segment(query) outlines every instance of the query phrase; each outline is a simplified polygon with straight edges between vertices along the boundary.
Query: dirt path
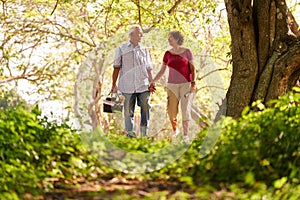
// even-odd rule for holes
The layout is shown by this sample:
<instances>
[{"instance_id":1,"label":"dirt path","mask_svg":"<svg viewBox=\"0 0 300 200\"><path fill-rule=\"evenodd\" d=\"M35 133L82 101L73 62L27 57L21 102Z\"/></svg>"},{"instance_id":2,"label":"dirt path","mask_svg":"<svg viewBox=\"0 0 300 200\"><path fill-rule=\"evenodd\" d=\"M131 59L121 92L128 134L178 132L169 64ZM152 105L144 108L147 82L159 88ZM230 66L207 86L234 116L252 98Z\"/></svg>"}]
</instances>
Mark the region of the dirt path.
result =
<instances>
[{"instance_id":1,"label":"dirt path","mask_svg":"<svg viewBox=\"0 0 300 200\"><path fill-rule=\"evenodd\" d=\"M122 178L114 178L109 181L94 181L85 183L75 186L67 186L64 184L57 183L54 192L48 192L45 194L44 199L49 200L63 200L67 199L86 200L121 199L122 196L127 199L132 199L128 197L131 197L134 199L143 199L147 197L153 196L153 194L158 194L165 195L168 199L168 197L174 195L177 191L183 192L190 195L191 199L193 199L194 191L177 182L153 181L126 180Z\"/></svg>"}]
</instances>

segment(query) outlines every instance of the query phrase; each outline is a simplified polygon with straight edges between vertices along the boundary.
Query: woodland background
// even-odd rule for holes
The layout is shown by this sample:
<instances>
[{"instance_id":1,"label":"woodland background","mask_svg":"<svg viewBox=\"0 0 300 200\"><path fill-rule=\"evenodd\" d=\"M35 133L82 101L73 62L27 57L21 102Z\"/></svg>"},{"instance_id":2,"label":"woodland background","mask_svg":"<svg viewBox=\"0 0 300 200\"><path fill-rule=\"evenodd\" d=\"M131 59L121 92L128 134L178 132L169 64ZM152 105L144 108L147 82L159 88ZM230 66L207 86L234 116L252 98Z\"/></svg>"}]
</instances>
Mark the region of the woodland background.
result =
<instances>
[{"instance_id":1,"label":"woodland background","mask_svg":"<svg viewBox=\"0 0 300 200\"><path fill-rule=\"evenodd\" d=\"M1 16L0 49L0 108L0 139L1 143L0 152L0 198L5 199L106 199L117 198L126 199L299 199L299 100L299 88L286 84L282 93L277 92L274 98L251 98L254 93L249 88L258 85L259 75L255 76L235 75L234 72L244 71L238 67L251 65L253 60L236 58L239 40L249 45L246 40L235 39L232 29L241 26L230 21L231 13L235 17L239 15L234 12L228 12L232 6L243 15L251 5L251 1L184 1L180 0L148 1L133 0L85 1L2 0L0 12ZM145 32L143 43L149 49L154 65L154 75L159 69L163 53L168 47L167 36L169 31L176 29L183 31L186 39L184 45L190 48L193 52L197 69L197 86L198 90L195 100L193 133L194 140L191 145L184 144L170 145L165 110L165 99L164 80L160 83L158 90L151 98L153 120L151 130L157 136L150 140L139 138L135 140L128 140L124 135L121 116L117 114L111 115L102 112L102 101L109 92L113 58L115 48L127 39L127 29L132 24L140 24ZM286 1L295 19L299 19L297 10L300 6L298 1ZM243 36L252 31L244 31L253 20L247 20L238 30L244 33L238 35ZM297 77L300 65L295 64L290 77ZM298 44L297 35L285 44ZM229 104L229 113L225 101L233 98L236 104ZM268 1L270 5L280 6L280 1ZM197 125L203 121L208 125L202 128ZM248 48L240 48L240 52L248 52ZM287 35L289 26L285 23ZM295 57L300 52L294 51ZM234 118L221 116L225 114Z\"/></svg>"}]
</instances>

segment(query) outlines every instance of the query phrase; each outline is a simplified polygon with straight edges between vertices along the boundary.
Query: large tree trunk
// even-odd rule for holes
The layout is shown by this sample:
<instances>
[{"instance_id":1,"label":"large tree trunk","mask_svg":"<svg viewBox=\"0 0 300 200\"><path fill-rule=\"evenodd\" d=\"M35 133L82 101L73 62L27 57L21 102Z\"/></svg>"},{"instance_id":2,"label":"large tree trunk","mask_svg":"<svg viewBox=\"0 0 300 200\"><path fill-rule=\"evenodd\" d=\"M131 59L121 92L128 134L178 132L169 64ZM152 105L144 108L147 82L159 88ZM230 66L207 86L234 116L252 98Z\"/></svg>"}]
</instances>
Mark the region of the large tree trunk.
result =
<instances>
[{"instance_id":1,"label":"large tree trunk","mask_svg":"<svg viewBox=\"0 0 300 200\"><path fill-rule=\"evenodd\" d=\"M298 38L300 34L297 23L289 11L284 0L254 0L252 5L252 0L225 0L232 43L232 55L233 71L230 86L226 96L227 100L227 106L226 115L238 118L241 114L242 110L253 102L260 99L264 102L274 99L290 90L296 83L299 78L300 72L300 42Z\"/></svg>"}]
</instances>

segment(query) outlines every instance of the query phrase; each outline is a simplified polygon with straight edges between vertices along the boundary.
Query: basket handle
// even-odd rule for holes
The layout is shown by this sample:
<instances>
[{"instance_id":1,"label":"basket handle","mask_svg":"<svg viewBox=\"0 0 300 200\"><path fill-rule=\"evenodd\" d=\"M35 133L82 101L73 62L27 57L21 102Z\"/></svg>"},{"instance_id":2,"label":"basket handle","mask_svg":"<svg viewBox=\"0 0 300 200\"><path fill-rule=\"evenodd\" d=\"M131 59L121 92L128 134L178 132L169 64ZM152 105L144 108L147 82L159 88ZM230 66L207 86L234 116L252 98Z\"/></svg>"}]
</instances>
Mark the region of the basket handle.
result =
<instances>
[{"instance_id":1,"label":"basket handle","mask_svg":"<svg viewBox=\"0 0 300 200\"><path fill-rule=\"evenodd\" d=\"M113 92L109 92L108 96L114 97L114 93L116 96L116 101L120 101L120 97L118 92L112 93Z\"/></svg>"}]
</instances>

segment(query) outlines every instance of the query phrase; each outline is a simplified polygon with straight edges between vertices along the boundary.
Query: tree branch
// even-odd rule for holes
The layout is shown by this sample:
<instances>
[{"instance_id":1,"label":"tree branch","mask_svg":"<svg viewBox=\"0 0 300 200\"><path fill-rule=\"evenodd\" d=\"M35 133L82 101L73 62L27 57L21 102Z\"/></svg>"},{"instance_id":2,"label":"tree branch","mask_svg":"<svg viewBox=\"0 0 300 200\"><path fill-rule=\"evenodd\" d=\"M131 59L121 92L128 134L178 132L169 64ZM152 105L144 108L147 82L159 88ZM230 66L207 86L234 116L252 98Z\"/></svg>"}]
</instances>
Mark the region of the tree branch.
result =
<instances>
[{"instance_id":1,"label":"tree branch","mask_svg":"<svg viewBox=\"0 0 300 200\"><path fill-rule=\"evenodd\" d=\"M220 69L216 69L209 72L203 76L199 78L201 79L198 80L201 80L210 75L211 74L212 74L218 71L224 71L222 70L227 71L229 70L226 68L222 68Z\"/></svg>"},{"instance_id":2,"label":"tree branch","mask_svg":"<svg viewBox=\"0 0 300 200\"><path fill-rule=\"evenodd\" d=\"M285 1L279 0L275 0L276 8L276 33L275 40L281 40L287 36L288 30L287 19L287 6Z\"/></svg>"},{"instance_id":3,"label":"tree branch","mask_svg":"<svg viewBox=\"0 0 300 200\"><path fill-rule=\"evenodd\" d=\"M3 15L5 18L6 14L5 3L5 0L1 0L2 4Z\"/></svg>"},{"instance_id":4,"label":"tree branch","mask_svg":"<svg viewBox=\"0 0 300 200\"><path fill-rule=\"evenodd\" d=\"M139 21L139 25L142 26L141 13L140 0L137 0L137 2L138 6L137 4L138 10L138 15Z\"/></svg>"},{"instance_id":5,"label":"tree branch","mask_svg":"<svg viewBox=\"0 0 300 200\"><path fill-rule=\"evenodd\" d=\"M294 34L297 37L299 37L300 35L299 25L297 23L294 17L290 11L291 10L287 9L287 13L288 25L289 29L293 35Z\"/></svg>"},{"instance_id":6,"label":"tree branch","mask_svg":"<svg viewBox=\"0 0 300 200\"><path fill-rule=\"evenodd\" d=\"M53 10L50 15L52 15L55 11L58 5L59 1L60 0L57 0L54 8L53 9Z\"/></svg>"},{"instance_id":7,"label":"tree branch","mask_svg":"<svg viewBox=\"0 0 300 200\"><path fill-rule=\"evenodd\" d=\"M178 6L183 0L180 0L176 1L174 5L173 4L172 8L167 11L169 14L175 13L174 12L175 10Z\"/></svg>"},{"instance_id":8,"label":"tree branch","mask_svg":"<svg viewBox=\"0 0 300 200\"><path fill-rule=\"evenodd\" d=\"M107 28L108 29L107 27L108 25L107 26L109 15L109 14L111 11L112 7L114 3L114 0L112 0L112 1L109 6L109 8L106 14L105 19L104 27L105 31L105 35L108 36Z\"/></svg>"}]
</instances>

